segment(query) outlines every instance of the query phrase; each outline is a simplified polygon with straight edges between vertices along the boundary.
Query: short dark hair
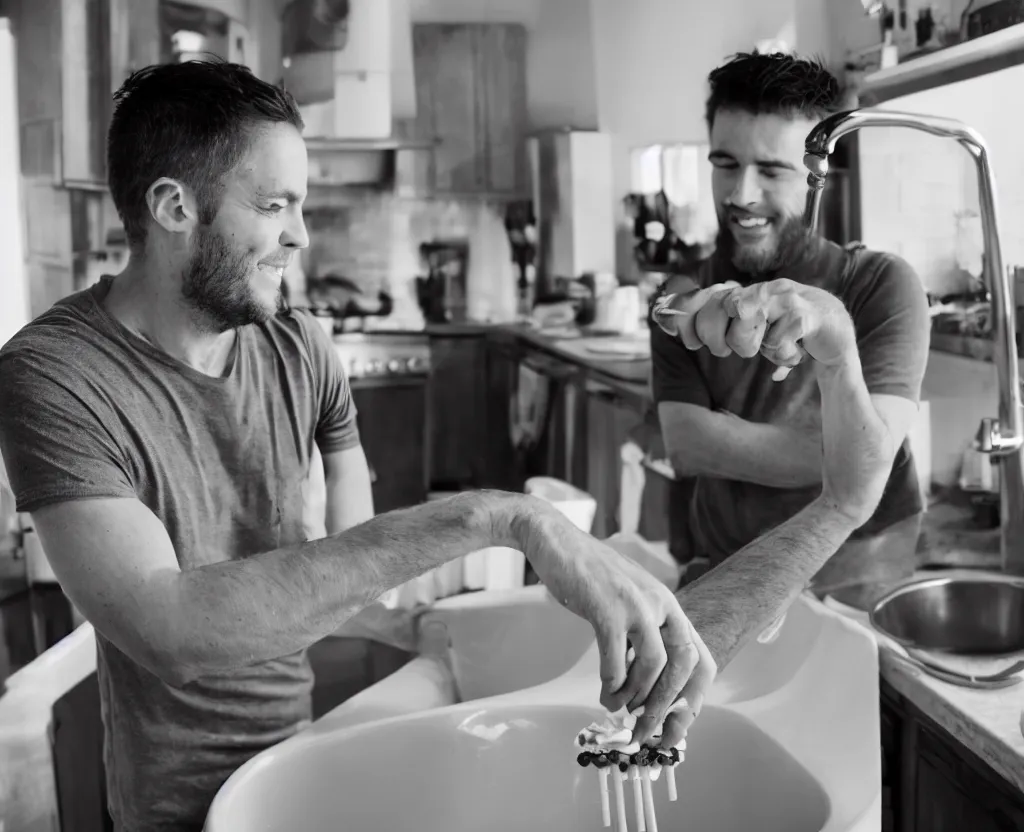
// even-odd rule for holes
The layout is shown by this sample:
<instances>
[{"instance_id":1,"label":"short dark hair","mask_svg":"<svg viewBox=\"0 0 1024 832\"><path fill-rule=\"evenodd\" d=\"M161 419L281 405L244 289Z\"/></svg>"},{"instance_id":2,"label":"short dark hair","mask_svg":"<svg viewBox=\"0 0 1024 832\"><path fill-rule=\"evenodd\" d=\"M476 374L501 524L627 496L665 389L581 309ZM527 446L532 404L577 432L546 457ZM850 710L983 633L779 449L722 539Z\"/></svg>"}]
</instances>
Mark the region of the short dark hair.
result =
<instances>
[{"instance_id":1,"label":"short dark hair","mask_svg":"<svg viewBox=\"0 0 1024 832\"><path fill-rule=\"evenodd\" d=\"M247 153L254 133L261 124L289 123L301 132L304 124L295 101L287 91L256 78L247 67L213 58L150 66L133 73L114 95L114 108L107 140L108 182L111 196L124 226L129 245L135 250L145 243L148 224L147 190L157 178L175 178L194 190L203 222L210 222L216 214L227 173L233 170Z\"/></svg>"},{"instance_id":2,"label":"short dark hair","mask_svg":"<svg viewBox=\"0 0 1024 832\"><path fill-rule=\"evenodd\" d=\"M710 93L706 103L706 118L709 129L713 124L716 113L721 109L741 110L755 115L762 114L799 115L814 119L820 119L844 108L846 97L836 77L818 60L779 53L765 54L755 52L737 54L726 63L712 71L709 76Z\"/></svg>"}]
</instances>

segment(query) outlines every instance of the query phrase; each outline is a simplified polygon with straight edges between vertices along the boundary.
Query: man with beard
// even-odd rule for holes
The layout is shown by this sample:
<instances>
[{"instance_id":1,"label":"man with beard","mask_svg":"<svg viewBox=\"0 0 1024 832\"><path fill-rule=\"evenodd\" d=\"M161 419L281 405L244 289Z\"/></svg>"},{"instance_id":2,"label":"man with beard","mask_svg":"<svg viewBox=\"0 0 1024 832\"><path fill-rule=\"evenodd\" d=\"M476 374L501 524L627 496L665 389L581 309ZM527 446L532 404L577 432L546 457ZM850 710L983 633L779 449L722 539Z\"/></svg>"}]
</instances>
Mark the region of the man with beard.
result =
<instances>
[{"instance_id":1,"label":"man with beard","mask_svg":"<svg viewBox=\"0 0 1024 832\"><path fill-rule=\"evenodd\" d=\"M682 693L698 707L716 666L670 591L647 573L575 527L552 507L524 495L488 492L469 493L371 519L369 479L347 382L333 346L311 315L282 309L280 293L286 264L309 242L301 213L307 186L307 156L299 113L291 96L236 65L201 61L147 68L131 76L118 92L108 138L109 187L131 247L126 270L62 301L24 328L0 352L0 449L21 511L30 512L51 565L66 594L95 628L109 806L117 830L199 830L215 792L232 772L258 752L290 736L309 719L312 676L305 650L390 589L459 556L494 545L520 548L557 599L593 624L601 647L604 699L610 707L646 707L636 735L680 737L694 711L665 712ZM316 447L326 471L329 537L307 541L304 496ZM627 669L627 637L637 656Z\"/></svg>"},{"instance_id":2,"label":"man with beard","mask_svg":"<svg viewBox=\"0 0 1024 832\"><path fill-rule=\"evenodd\" d=\"M653 388L666 449L678 475L692 483L685 526L683 559L692 558L693 575L716 565L760 535L795 514L820 493L822 444L818 392L812 368L801 362L800 350L783 356L772 348L786 336L775 324L766 331L760 358L750 361L735 353L729 342L730 288L761 283L772 293L787 282L837 295L854 318L864 382L898 449L884 497L873 517L858 530L812 581L814 590L863 608L890 582L912 573L923 503L906 434L916 416L927 356L930 324L923 286L908 264L896 257L854 246L845 249L805 230L803 218L806 197L805 138L819 120L843 107L838 82L820 63L782 54L739 55L711 73L706 118L710 133L713 193L720 225L716 251L690 275L670 278L652 301ZM665 305L681 312L707 299L700 316L661 314ZM783 379L777 363L793 367ZM708 349L690 351L702 342Z\"/></svg>"},{"instance_id":3,"label":"man with beard","mask_svg":"<svg viewBox=\"0 0 1024 832\"><path fill-rule=\"evenodd\" d=\"M365 520L366 462L360 449L350 391L331 343L308 314L280 309L279 294L285 264L308 242L301 211L307 185L307 158L298 111L289 95L232 63L192 62L143 69L118 91L108 139L109 185L132 249L126 270L60 302L20 331L0 352L0 449L20 510L30 513L60 586L95 628L109 806L117 831L201 830L210 801L229 775L254 755L291 735L309 718L311 675L305 651L386 591L450 560L492 545L521 549L556 600L594 626L600 658L601 702L611 710L643 708L633 738L675 744L695 717L717 669L753 634L762 630L879 501L891 459L884 427L851 376L857 360L852 324L823 297L793 308L818 369L825 439L821 498L677 598L645 571L581 531L550 505L522 494L471 492ZM322 451L337 532L315 542L305 539L303 494L315 445ZM748 578L752 563L762 572L756 587ZM667 712L680 696L686 707Z\"/></svg>"}]
</instances>

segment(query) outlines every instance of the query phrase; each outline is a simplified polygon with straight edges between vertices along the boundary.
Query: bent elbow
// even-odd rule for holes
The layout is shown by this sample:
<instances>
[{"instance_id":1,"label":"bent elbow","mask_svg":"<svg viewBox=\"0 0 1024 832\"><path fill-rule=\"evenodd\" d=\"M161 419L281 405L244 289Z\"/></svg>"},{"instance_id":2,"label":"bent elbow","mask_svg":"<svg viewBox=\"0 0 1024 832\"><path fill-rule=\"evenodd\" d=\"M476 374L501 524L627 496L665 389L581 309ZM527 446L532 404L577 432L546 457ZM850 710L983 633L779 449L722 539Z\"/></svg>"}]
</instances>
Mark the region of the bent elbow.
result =
<instances>
[{"instance_id":1,"label":"bent elbow","mask_svg":"<svg viewBox=\"0 0 1024 832\"><path fill-rule=\"evenodd\" d=\"M676 476L680 478L693 478L699 476L701 472L700 467L692 455L680 450L673 450L669 452L669 461Z\"/></svg>"}]
</instances>

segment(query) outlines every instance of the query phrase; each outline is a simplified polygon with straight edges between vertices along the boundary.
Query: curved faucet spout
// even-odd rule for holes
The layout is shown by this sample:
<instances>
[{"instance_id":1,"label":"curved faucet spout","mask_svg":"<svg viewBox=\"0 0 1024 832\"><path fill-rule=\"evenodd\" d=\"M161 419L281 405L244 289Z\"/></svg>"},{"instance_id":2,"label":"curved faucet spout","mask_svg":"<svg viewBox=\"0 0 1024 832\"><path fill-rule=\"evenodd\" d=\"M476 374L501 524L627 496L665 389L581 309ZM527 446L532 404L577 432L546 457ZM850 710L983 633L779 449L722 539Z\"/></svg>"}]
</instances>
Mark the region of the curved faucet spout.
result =
<instances>
[{"instance_id":1,"label":"curved faucet spout","mask_svg":"<svg viewBox=\"0 0 1024 832\"><path fill-rule=\"evenodd\" d=\"M991 303L991 315L994 331L994 357L999 383L999 420L983 420L983 435L979 437L978 447L1000 457L1002 547L1004 570L1024 575L1024 465L1021 460L1024 443L1024 423L1021 412L1021 393L1016 342L1013 283L1003 264L997 206L996 187L986 143L976 130L956 120L940 117L870 108L835 113L821 121L806 138L804 163L808 170L808 190L804 221L809 229L817 230L820 202L828 171L828 157L841 137L864 127L904 127L955 140L970 153L976 164L979 189L979 205L985 245L984 277Z\"/></svg>"},{"instance_id":2,"label":"curved faucet spout","mask_svg":"<svg viewBox=\"0 0 1024 832\"><path fill-rule=\"evenodd\" d=\"M808 170L808 196L804 222L811 229L817 228L820 201L828 171L828 157L834 150L838 140L848 134L868 126L885 127L906 127L942 137L955 139L970 152L973 158L986 157L986 168L988 152L983 137L972 128L956 120L940 117L870 108L834 113L814 127L806 139L804 163Z\"/></svg>"}]
</instances>

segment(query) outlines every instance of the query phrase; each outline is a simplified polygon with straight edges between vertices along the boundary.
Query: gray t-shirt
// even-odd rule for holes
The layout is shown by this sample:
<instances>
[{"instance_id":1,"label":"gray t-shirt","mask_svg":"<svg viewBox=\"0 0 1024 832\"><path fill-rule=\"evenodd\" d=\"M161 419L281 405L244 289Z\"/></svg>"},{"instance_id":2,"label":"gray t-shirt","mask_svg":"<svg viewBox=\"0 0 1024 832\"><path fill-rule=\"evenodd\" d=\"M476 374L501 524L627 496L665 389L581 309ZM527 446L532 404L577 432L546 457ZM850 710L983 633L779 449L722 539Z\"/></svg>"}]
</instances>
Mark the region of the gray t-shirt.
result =
<instances>
[{"instance_id":1,"label":"gray t-shirt","mask_svg":"<svg viewBox=\"0 0 1024 832\"><path fill-rule=\"evenodd\" d=\"M108 279L60 302L23 329L0 350L0 446L20 511L28 512L62 501L107 497L137 498L154 512L166 527L182 570L263 553L303 541L303 490L315 441L324 454L358 445L355 409L347 381L328 337L307 313L284 312L263 325L240 328L231 368L220 378L209 377L177 361L121 326L100 304L111 284ZM301 722L309 719L312 675L305 651L203 678L178 689L164 683L97 633L98 676L105 733L104 753L111 814L117 826L136 832L201 829L210 801L227 777L254 754L292 735Z\"/></svg>"},{"instance_id":2,"label":"gray t-shirt","mask_svg":"<svg viewBox=\"0 0 1024 832\"><path fill-rule=\"evenodd\" d=\"M927 300L922 284L910 266L901 258L855 246L846 249L822 239L800 262L775 276L822 288L840 298L853 318L866 387L871 394L895 395L917 403L926 367L930 336ZM751 422L820 429L820 396L811 360L801 363L781 384L770 379L775 367L767 358L715 357L706 348L693 352L654 325L651 330L653 392L656 402L682 402L729 413ZM698 477L690 504L687 545L690 557L708 557L713 566L800 511L820 494L820 487L783 489L711 477ZM870 521L854 533L853 537L869 537L921 511L922 500L908 439L897 454L882 501ZM731 280L745 281L725 257L714 255L700 264L694 276L702 288Z\"/></svg>"}]
</instances>

